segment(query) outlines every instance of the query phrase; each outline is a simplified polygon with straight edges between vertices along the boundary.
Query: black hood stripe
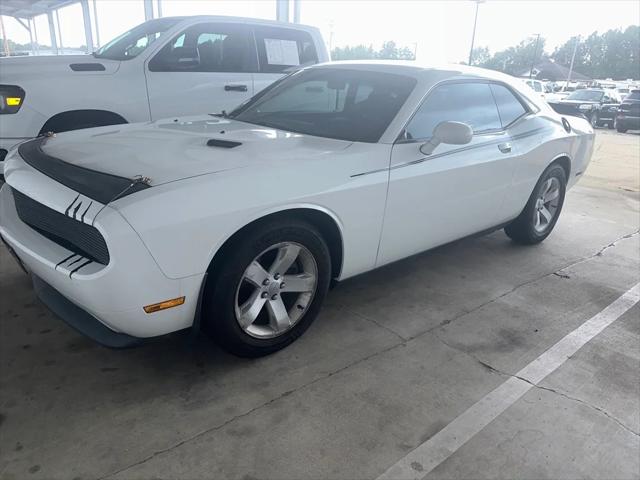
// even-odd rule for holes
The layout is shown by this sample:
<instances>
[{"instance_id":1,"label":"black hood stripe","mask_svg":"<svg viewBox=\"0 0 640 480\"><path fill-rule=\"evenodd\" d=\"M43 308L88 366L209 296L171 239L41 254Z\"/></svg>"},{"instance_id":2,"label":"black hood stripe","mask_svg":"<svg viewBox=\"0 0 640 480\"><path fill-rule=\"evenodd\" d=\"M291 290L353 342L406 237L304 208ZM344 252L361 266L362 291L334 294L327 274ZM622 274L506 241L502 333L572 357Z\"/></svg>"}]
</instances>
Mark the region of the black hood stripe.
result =
<instances>
[{"instance_id":1,"label":"black hood stripe","mask_svg":"<svg viewBox=\"0 0 640 480\"><path fill-rule=\"evenodd\" d=\"M105 205L114 200L151 187L147 183L137 180L100 172L66 162L43 152L42 147L49 137L40 137L21 144L18 149L19 156L28 164L45 175L75 191L89 198ZM76 197L65 213L67 215L78 198Z\"/></svg>"}]
</instances>

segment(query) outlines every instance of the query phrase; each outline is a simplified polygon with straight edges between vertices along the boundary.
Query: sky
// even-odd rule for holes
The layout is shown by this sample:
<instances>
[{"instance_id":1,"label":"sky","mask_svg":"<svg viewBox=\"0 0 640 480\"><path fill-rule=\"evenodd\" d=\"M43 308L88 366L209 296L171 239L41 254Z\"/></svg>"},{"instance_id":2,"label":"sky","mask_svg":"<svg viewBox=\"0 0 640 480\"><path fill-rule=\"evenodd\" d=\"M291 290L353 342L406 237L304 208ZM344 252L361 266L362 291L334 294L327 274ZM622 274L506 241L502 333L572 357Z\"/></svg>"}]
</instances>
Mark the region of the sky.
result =
<instances>
[{"instance_id":1,"label":"sky","mask_svg":"<svg viewBox=\"0 0 640 480\"><path fill-rule=\"evenodd\" d=\"M301 22L320 28L327 43L334 47L359 44L372 45L377 49L385 40L393 40L400 46L416 49L418 61L426 63L458 62L466 59L469 53L476 3L470 0L301 0ZM574 35L583 35L640 24L640 0L485 0L479 7L475 46L488 46L491 52L502 50L538 33L548 40L546 50L550 52ZM206 14L231 15L275 19L275 0L162 0L162 16ZM99 37L102 44L144 20L143 0L96 0L99 22ZM85 43L80 4L76 4L59 10L63 46L76 47ZM19 43L28 43L28 32L13 19L5 17L5 26L9 38ZM41 43L49 44L48 22L45 16L36 18L36 27Z\"/></svg>"}]
</instances>

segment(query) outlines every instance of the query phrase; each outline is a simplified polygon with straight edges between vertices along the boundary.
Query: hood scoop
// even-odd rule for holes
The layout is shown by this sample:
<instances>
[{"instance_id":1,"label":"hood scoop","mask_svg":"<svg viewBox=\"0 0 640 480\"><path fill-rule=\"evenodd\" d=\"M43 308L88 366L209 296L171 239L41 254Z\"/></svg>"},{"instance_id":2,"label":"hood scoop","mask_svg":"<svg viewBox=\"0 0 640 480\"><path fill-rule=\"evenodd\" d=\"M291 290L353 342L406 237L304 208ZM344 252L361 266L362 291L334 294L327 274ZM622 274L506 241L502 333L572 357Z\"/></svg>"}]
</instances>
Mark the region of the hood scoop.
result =
<instances>
[{"instance_id":1,"label":"hood scoop","mask_svg":"<svg viewBox=\"0 0 640 480\"><path fill-rule=\"evenodd\" d=\"M104 65L100 63L73 63L68 66L74 71L105 71L106 69Z\"/></svg>"},{"instance_id":2,"label":"hood scoop","mask_svg":"<svg viewBox=\"0 0 640 480\"><path fill-rule=\"evenodd\" d=\"M240 142L232 141L217 139L209 139L207 142L207 146L213 147L217 147L230 149L242 145L242 143Z\"/></svg>"}]
</instances>

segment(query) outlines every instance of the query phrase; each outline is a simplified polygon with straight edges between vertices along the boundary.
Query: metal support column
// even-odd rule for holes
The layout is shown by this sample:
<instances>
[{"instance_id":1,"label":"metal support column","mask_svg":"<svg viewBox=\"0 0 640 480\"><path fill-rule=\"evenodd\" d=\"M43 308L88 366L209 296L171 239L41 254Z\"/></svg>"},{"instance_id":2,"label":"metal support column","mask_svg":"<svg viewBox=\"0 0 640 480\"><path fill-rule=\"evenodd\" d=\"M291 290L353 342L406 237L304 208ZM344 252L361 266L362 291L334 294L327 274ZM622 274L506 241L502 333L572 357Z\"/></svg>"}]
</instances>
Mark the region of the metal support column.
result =
<instances>
[{"instance_id":1,"label":"metal support column","mask_svg":"<svg viewBox=\"0 0 640 480\"><path fill-rule=\"evenodd\" d=\"M301 1L299 0L293 0L293 22L297 24L301 23L300 22L300 17Z\"/></svg>"},{"instance_id":2,"label":"metal support column","mask_svg":"<svg viewBox=\"0 0 640 480\"><path fill-rule=\"evenodd\" d=\"M59 11L55 9L55 15L56 21L57 31L59 42L59 48L63 55L64 53L64 49L62 33L60 25L59 15Z\"/></svg>"},{"instance_id":3,"label":"metal support column","mask_svg":"<svg viewBox=\"0 0 640 480\"><path fill-rule=\"evenodd\" d=\"M27 20L28 24L28 29L29 33L30 43L32 55L36 56L36 49L34 40L33 29L32 25L34 24L32 18L28 18Z\"/></svg>"},{"instance_id":4,"label":"metal support column","mask_svg":"<svg viewBox=\"0 0 640 480\"><path fill-rule=\"evenodd\" d=\"M289 0L276 0L276 20L283 22L289 22Z\"/></svg>"},{"instance_id":5,"label":"metal support column","mask_svg":"<svg viewBox=\"0 0 640 480\"><path fill-rule=\"evenodd\" d=\"M33 30L33 34L35 50L35 55L39 55L39 45L37 29L36 23L34 18L31 18L32 26Z\"/></svg>"},{"instance_id":6,"label":"metal support column","mask_svg":"<svg viewBox=\"0 0 640 480\"><path fill-rule=\"evenodd\" d=\"M153 5L152 0L143 0L144 4L145 22L154 18L153 9Z\"/></svg>"},{"instance_id":7,"label":"metal support column","mask_svg":"<svg viewBox=\"0 0 640 480\"><path fill-rule=\"evenodd\" d=\"M52 11L48 11L47 14L49 27L50 39L53 52L57 55L59 53L57 40L56 35L55 25L54 24Z\"/></svg>"},{"instance_id":8,"label":"metal support column","mask_svg":"<svg viewBox=\"0 0 640 480\"><path fill-rule=\"evenodd\" d=\"M86 51L89 54L94 51L93 37L92 32L91 19L88 0L81 0L80 3L81 3L85 33Z\"/></svg>"},{"instance_id":9,"label":"metal support column","mask_svg":"<svg viewBox=\"0 0 640 480\"><path fill-rule=\"evenodd\" d=\"M99 27L98 14L96 0L93 0L93 5L94 19L95 27L96 45L98 48L101 46L99 32Z\"/></svg>"},{"instance_id":10,"label":"metal support column","mask_svg":"<svg viewBox=\"0 0 640 480\"><path fill-rule=\"evenodd\" d=\"M162 18L162 0L157 0L157 16L158 18Z\"/></svg>"}]
</instances>

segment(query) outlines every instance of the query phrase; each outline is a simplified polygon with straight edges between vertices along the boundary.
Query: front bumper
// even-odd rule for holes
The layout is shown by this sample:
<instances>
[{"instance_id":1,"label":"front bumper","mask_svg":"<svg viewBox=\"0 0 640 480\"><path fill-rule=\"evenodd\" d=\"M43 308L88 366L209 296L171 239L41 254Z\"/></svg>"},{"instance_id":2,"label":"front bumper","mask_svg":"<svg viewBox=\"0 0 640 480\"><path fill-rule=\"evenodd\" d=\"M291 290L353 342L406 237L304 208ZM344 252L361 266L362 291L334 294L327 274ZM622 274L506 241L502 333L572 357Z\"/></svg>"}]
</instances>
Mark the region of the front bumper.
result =
<instances>
[{"instance_id":1,"label":"front bumper","mask_svg":"<svg viewBox=\"0 0 640 480\"><path fill-rule=\"evenodd\" d=\"M93 337L90 333L98 330L94 327L78 327L98 322L122 343L125 337L150 338L192 327L203 275L196 275L179 279L169 279L161 271L148 251L132 228L115 210L105 207L100 215L100 221L92 220L95 226L103 232L112 255L108 265L92 262L78 271L73 271L84 262L72 264L73 258L66 263L61 260L74 256L73 252L35 231L21 220L17 213L11 188L6 183L0 190L0 234L30 274L48 287L40 288L39 296L44 295L43 301L56 313L77 329ZM62 187L38 172L31 172L26 168L14 179L13 166L7 178L10 183L24 183L20 188L31 187L34 199L43 204L48 196L51 206ZM177 307L149 314L144 312L143 306L185 295L185 303ZM71 310L84 312L84 315L72 315L82 320L69 320ZM51 182L56 186L55 191L51 191ZM69 194L75 196L71 190ZM101 343L106 343L96 338Z\"/></svg>"},{"instance_id":2,"label":"front bumper","mask_svg":"<svg viewBox=\"0 0 640 480\"><path fill-rule=\"evenodd\" d=\"M89 313L69 300L41 279L36 276L32 276L32 280L34 291L39 299L55 314L77 331L104 346L111 348L127 348L136 346L142 343L143 339L135 337L122 333L116 332L107 327Z\"/></svg>"}]
</instances>

